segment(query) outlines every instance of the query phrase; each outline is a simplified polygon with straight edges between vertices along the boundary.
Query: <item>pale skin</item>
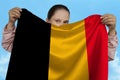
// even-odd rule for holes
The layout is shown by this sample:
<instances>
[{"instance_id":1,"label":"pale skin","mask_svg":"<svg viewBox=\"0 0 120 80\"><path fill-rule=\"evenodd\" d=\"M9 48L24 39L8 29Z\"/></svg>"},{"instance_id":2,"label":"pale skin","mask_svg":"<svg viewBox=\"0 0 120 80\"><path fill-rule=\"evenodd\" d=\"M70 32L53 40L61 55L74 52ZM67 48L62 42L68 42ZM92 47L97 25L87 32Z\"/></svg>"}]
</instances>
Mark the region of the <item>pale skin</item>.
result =
<instances>
[{"instance_id":1,"label":"pale skin","mask_svg":"<svg viewBox=\"0 0 120 80\"><path fill-rule=\"evenodd\" d=\"M53 24L57 26L60 26L64 24L68 24L69 23L69 19L70 17L69 12L63 9L59 9L61 10L57 10L53 16L49 19L46 19L46 22ZM105 14L101 16L101 22L106 25L107 25L107 26L109 29L108 35L112 36L116 35L116 17L112 14ZM12 8L9 12L9 19L8 24L6 29L9 29L14 26L15 22L19 17L20 19L21 14L19 13L23 10L21 8L15 7L16 8Z\"/></svg>"}]
</instances>

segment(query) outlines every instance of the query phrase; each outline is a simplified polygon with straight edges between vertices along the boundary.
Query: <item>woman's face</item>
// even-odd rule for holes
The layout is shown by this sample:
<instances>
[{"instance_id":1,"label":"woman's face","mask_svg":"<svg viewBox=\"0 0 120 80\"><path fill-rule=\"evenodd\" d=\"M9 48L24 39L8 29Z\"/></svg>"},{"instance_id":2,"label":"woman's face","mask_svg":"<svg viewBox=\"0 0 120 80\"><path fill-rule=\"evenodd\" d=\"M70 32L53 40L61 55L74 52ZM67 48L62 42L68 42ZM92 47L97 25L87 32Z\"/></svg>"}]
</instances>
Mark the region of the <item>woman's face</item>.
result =
<instances>
[{"instance_id":1,"label":"woman's face","mask_svg":"<svg viewBox=\"0 0 120 80\"><path fill-rule=\"evenodd\" d=\"M60 26L64 24L68 24L69 22L69 12L63 9L59 9L61 10L57 10L51 18L51 19L48 20L47 18L47 22L53 24L57 26Z\"/></svg>"}]
</instances>

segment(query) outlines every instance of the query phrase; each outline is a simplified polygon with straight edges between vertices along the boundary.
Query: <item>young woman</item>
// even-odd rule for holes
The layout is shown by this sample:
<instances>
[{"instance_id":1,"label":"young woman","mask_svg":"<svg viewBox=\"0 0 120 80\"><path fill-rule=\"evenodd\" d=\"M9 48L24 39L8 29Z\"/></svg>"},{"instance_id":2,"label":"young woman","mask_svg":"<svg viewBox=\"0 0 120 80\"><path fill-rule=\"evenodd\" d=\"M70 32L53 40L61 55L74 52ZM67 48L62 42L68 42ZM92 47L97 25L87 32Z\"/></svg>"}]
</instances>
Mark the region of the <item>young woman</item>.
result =
<instances>
[{"instance_id":1,"label":"young woman","mask_svg":"<svg viewBox=\"0 0 120 80\"><path fill-rule=\"evenodd\" d=\"M14 8L12 8L9 12L9 20L7 24L4 29L3 33L3 37L2 44L3 48L10 52L11 52L14 38L15 34L16 26L15 28L15 23L18 18L20 18L20 14L21 16L20 12L22 11L20 8L16 7ZM108 57L109 61L114 59L114 57L116 49L118 42L116 31L116 17L114 15L110 14L105 14L101 16L101 22L108 26L109 29L108 34ZM65 6L60 4L56 5L55 5L52 7L50 9L47 16L46 22L59 26L64 24L68 24L69 23L70 13L69 9Z\"/></svg>"}]
</instances>

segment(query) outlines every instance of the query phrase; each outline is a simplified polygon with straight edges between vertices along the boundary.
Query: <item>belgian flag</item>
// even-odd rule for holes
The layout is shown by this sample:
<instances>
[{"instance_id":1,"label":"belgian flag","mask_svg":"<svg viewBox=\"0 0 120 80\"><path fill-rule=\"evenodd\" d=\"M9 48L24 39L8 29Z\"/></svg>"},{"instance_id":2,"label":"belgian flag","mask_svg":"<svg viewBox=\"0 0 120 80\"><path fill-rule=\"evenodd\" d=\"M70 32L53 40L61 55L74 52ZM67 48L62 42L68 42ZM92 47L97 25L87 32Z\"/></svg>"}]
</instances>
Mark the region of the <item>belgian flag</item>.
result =
<instances>
[{"instance_id":1,"label":"belgian flag","mask_svg":"<svg viewBox=\"0 0 120 80\"><path fill-rule=\"evenodd\" d=\"M6 80L58 80L108 80L108 41L107 32L104 24L102 24L100 19L100 15L97 14L91 15L87 17L82 20L72 23L63 25L59 27L49 23L47 23L43 20L32 13L26 9L22 9L21 16L19 20L18 21L12 50L10 60L6 77Z\"/></svg>"}]
</instances>

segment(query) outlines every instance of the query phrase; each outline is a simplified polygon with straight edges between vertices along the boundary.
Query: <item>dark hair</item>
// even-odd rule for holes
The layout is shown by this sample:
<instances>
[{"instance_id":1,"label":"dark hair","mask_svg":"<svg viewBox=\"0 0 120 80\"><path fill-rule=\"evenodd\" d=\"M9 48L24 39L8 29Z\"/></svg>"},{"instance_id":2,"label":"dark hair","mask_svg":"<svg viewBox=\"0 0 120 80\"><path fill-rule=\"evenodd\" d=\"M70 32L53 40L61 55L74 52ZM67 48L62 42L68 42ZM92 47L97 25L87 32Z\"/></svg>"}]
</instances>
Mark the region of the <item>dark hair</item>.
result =
<instances>
[{"instance_id":1,"label":"dark hair","mask_svg":"<svg viewBox=\"0 0 120 80\"><path fill-rule=\"evenodd\" d=\"M65 6L61 4L58 4L53 6L49 9L47 17L49 19L54 15L57 10L63 9L69 12L70 15L70 13L69 9Z\"/></svg>"}]
</instances>

